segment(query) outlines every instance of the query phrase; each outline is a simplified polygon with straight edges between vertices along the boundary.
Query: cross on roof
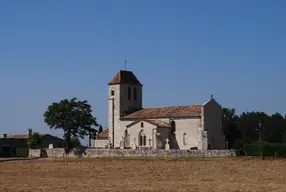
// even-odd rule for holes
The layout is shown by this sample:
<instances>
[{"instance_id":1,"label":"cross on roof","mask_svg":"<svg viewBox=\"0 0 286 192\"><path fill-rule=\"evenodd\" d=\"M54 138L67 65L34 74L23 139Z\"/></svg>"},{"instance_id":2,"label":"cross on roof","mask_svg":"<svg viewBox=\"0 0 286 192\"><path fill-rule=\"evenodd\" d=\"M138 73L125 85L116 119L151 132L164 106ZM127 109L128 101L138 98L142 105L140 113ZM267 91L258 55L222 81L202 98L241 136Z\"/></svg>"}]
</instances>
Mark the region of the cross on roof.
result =
<instances>
[{"instance_id":1,"label":"cross on roof","mask_svg":"<svg viewBox=\"0 0 286 192\"><path fill-rule=\"evenodd\" d=\"M125 59L124 61L125 65L125 71L127 71L127 62L128 62L126 58Z\"/></svg>"}]
</instances>

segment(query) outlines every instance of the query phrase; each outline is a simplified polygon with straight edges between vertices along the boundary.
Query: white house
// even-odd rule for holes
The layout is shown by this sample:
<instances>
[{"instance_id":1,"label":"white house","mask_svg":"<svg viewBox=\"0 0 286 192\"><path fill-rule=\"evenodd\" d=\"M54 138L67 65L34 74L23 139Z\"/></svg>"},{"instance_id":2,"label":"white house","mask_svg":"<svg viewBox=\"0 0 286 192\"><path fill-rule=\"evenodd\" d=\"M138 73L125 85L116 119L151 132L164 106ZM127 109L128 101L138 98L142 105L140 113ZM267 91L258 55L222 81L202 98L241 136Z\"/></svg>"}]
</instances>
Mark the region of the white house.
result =
<instances>
[{"instance_id":1,"label":"white house","mask_svg":"<svg viewBox=\"0 0 286 192\"><path fill-rule=\"evenodd\" d=\"M120 70L109 84L108 97L108 130L103 133L104 137L99 134L97 146L102 147L107 145L124 148L142 148L165 149L166 146L172 149L189 149L193 148L202 149L220 149L225 148L225 138L222 129L222 125L221 106L216 102L212 96L208 101L201 105L183 106L175 106L159 108L142 108L142 85L131 71L126 71ZM98 142L103 145L99 146ZM108 134L108 139L105 135Z\"/></svg>"}]
</instances>

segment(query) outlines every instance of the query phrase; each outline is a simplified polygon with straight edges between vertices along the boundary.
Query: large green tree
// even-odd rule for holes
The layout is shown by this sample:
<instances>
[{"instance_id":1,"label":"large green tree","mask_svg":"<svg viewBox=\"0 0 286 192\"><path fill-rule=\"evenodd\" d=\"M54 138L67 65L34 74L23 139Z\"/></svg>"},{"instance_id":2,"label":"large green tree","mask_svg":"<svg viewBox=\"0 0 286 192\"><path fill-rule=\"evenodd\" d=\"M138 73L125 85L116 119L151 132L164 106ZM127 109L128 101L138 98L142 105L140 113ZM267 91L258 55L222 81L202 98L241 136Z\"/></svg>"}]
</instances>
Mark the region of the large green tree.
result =
<instances>
[{"instance_id":1,"label":"large green tree","mask_svg":"<svg viewBox=\"0 0 286 192\"><path fill-rule=\"evenodd\" d=\"M222 110L223 128L226 138L229 142L229 147L234 148L240 148L243 144L248 143L252 143L257 141L260 139L267 142L274 143L279 143L286 142L286 117L283 117L281 114L277 113L270 115L263 112L244 112L239 115L235 115L235 109L227 108L223 108Z\"/></svg>"},{"instance_id":2,"label":"large green tree","mask_svg":"<svg viewBox=\"0 0 286 192\"><path fill-rule=\"evenodd\" d=\"M229 148L239 148L239 146L241 142L241 133L237 126L236 122L238 118L238 117L235 113L235 109L233 108L223 108L222 111L223 133L224 132L226 139L229 143Z\"/></svg>"},{"instance_id":3,"label":"large green tree","mask_svg":"<svg viewBox=\"0 0 286 192\"><path fill-rule=\"evenodd\" d=\"M47 110L44 114L44 120L51 129L59 129L63 130L64 134L64 138L66 139L67 145L67 149L73 148L71 140L73 138L83 138L87 136L96 131L92 126L97 126L96 118L92 116L92 111L91 107L86 100L80 101L75 97L69 100L67 99L62 100L59 102L55 102L48 106Z\"/></svg>"}]
</instances>

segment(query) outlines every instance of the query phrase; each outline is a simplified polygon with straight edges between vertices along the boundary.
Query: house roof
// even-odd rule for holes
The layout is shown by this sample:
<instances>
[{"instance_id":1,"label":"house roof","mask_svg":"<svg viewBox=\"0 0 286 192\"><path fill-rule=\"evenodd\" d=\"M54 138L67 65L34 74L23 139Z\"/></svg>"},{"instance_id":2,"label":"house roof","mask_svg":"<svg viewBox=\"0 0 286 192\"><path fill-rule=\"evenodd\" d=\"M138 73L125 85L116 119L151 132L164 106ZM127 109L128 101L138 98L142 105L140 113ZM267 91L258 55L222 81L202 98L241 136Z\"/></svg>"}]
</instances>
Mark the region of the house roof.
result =
<instances>
[{"instance_id":1,"label":"house roof","mask_svg":"<svg viewBox=\"0 0 286 192\"><path fill-rule=\"evenodd\" d=\"M25 148L29 147L27 145L27 140L24 138L1 138L0 141L0 146L7 145L9 145L15 148Z\"/></svg>"},{"instance_id":2,"label":"house roof","mask_svg":"<svg viewBox=\"0 0 286 192\"><path fill-rule=\"evenodd\" d=\"M11 138L16 139L25 139L29 138L28 134L17 134L13 135L8 135L7 138L10 138L13 139ZM39 134L41 137L46 135L50 135L48 134ZM55 137L54 135L53 137Z\"/></svg>"},{"instance_id":3,"label":"house roof","mask_svg":"<svg viewBox=\"0 0 286 192\"><path fill-rule=\"evenodd\" d=\"M169 128L170 126L170 124L168 123L162 122L164 121L159 120L155 119L157 120L144 119L140 119L138 120L137 120L131 123L126 126L128 128L142 121L149 123L158 127L165 127Z\"/></svg>"},{"instance_id":4,"label":"house roof","mask_svg":"<svg viewBox=\"0 0 286 192\"><path fill-rule=\"evenodd\" d=\"M201 109L202 105L193 105L191 106L175 106L159 108L146 108L130 114L125 116L121 117L122 120L127 119L143 119L162 118L166 118L185 117L200 117L201 115Z\"/></svg>"},{"instance_id":5,"label":"house roof","mask_svg":"<svg viewBox=\"0 0 286 192\"><path fill-rule=\"evenodd\" d=\"M128 71L126 71L120 70L112 80L112 81L107 84L109 85L122 84L126 84L137 85L142 86L142 85L133 73L134 72Z\"/></svg>"},{"instance_id":6,"label":"house roof","mask_svg":"<svg viewBox=\"0 0 286 192\"><path fill-rule=\"evenodd\" d=\"M7 138L12 139L27 139L28 137L28 135L26 134L17 134L13 135L8 135Z\"/></svg>"},{"instance_id":7,"label":"house roof","mask_svg":"<svg viewBox=\"0 0 286 192\"><path fill-rule=\"evenodd\" d=\"M104 139L108 139L109 135L109 130L107 129L103 131L98 134L97 137L98 140Z\"/></svg>"}]
</instances>

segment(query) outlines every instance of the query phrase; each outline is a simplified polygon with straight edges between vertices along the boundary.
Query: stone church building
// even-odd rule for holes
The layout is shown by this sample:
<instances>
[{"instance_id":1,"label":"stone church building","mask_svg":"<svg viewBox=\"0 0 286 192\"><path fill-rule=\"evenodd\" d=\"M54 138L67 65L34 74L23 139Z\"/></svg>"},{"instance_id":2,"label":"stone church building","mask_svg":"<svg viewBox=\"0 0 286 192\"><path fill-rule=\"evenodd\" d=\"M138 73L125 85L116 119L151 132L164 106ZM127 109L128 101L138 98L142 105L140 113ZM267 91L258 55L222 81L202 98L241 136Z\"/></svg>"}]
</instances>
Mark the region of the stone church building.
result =
<instances>
[{"instance_id":1,"label":"stone church building","mask_svg":"<svg viewBox=\"0 0 286 192\"><path fill-rule=\"evenodd\" d=\"M133 73L133 72L120 70L109 84L108 95L108 130L100 133L95 141L95 147L103 147L110 146L116 148L143 148L164 149L168 148L173 149L221 149L225 148L225 138L222 129L222 124L221 107L212 96L208 101L203 104L188 106L175 106L159 108L143 108L142 103L143 95L142 88L143 86Z\"/></svg>"}]
</instances>

